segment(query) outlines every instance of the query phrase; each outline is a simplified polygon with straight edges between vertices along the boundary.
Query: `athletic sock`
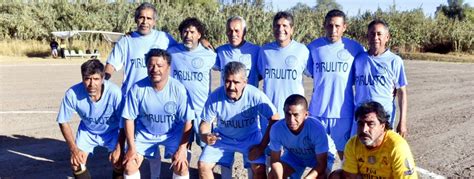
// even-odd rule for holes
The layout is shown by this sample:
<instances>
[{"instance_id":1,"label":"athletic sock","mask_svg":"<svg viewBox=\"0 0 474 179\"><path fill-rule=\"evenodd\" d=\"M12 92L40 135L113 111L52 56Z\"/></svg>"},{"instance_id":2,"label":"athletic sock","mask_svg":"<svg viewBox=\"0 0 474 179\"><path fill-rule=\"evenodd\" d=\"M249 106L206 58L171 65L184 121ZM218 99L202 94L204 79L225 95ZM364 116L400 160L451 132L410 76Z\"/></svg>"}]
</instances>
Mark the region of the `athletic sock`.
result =
<instances>
[{"instance_id":1,"label":"athletic sock","mask_svg":"<svg viewBox=\"0 0 474 179\"><path fill-rule=\"evenodd\" d=\"M75 178L76 179L91 179L91 177L89 171L86 169L76 172L73 173L73 174Z\"/></svg>"},{"instance_id":2,"label":"athletic sock","mask_svg":"<svg viewBox=\"0 0 474 179\"><path fill-rule=\"evenodd\" d=\"M128 175L124 173L124 179L140 179L141 175L140 177L140 171L137 171L136 173L129 175Z\"/></svg>"},{"instance_id":3,"label":"athletic sock","mask_svg":"<svg viewBox=\"0 0 474 179\"><path fill-rule=\"evenodd\" d=\"M175 179L189 179L189 174L185 176L178 175L173 172L173 174L172 178Z\"/></svg>"}]
</instances>

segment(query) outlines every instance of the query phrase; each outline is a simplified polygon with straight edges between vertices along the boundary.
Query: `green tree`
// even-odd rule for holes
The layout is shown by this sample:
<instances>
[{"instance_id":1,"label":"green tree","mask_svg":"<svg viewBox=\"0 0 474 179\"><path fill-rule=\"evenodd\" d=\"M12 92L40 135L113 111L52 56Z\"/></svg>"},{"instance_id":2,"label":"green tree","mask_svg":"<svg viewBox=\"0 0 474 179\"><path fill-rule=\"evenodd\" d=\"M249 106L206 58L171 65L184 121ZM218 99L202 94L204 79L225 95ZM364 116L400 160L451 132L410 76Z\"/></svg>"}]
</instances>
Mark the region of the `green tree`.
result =
<instances>
[{"instance_id":1,"label":"green tree","mask_svg":"<svg viewBox=\"0 0 474 179\"><path fill-rule=\"evenodd\" d=\"M333 9L337 9L342 10L342 6L339 4L334 0L317 0L317 5L315 6L315 10L319 12L326 12Z\"/></svg>"},{"instance_id":2,"label":"green tree","mask_svg":"<svg viewBox=\"0 0 474 179\"><path fill-rule=\"evenodd\" d=\"M462 0L447 0L448 4L447 6L443 4L442 4L439 6L437 8L436 14L441 13L451 19L464 20L466 17L466 13L465 11L470 8L469 5Z\"/></svg>"}]
</instances>

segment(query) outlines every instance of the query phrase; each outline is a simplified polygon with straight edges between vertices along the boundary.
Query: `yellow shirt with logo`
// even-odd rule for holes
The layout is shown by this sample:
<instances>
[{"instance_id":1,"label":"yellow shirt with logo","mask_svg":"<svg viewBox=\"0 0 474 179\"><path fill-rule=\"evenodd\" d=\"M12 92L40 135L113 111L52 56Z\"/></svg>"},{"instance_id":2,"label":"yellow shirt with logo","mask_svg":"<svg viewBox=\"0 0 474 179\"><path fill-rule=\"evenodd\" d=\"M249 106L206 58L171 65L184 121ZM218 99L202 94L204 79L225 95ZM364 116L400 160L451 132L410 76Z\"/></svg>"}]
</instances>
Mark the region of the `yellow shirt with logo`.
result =
<instances>
[{"instance_id":1,"label":"yellow shirt with logo","mask_svg":"<svg viewBox=\"0 0 474 179\"><path fill-rule=\"evenodd\" d=\"M343 170L349 173L358 174L362 175L363 178L419 178L415 170L415 165L413 157L408 144L403 138L392 130L388 130L385 134L382 144L378 147L373 149L367 149L364 144L362 144L356 136L351 138L346 145L344 155Z\"/></svg>"}]
</instances>

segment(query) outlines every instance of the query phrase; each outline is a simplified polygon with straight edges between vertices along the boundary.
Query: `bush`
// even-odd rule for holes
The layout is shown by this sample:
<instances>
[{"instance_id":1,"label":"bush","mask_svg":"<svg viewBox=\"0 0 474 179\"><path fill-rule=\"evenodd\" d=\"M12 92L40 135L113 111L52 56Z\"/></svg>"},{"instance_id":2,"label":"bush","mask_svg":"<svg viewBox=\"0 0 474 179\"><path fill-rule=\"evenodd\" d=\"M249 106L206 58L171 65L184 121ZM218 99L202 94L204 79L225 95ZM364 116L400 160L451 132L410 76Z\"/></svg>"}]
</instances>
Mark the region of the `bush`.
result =
<instances>
[{"instance_id":1,"label":"bush","mask_svg":"<svg viewBox=\"0 0 474 179\"><path fill-rule=\"evenodd\" d=\"M17 2L9 3L0 3L0 40L29 40L48 41L51 36L50 32L62 30L98 30L120 32L124 33L132 31L136 26L133 17L133 13L138 4L134 3L70 3L62 1L53 3L32 3L26 4ZM367 44L365 37L368 23L375 18L381 18L389 23L392 37L390 43L391 47L403 51L411 52L426 51L444 53L452 51L473 53L474 21L454 21L438 14L435 18L426 17L420 8L407 11L398 11L393 7L385 12L379 9L375 12L364 12L348 19L349 26L346 35L359 41L363 44ZM275 12L264 10L264 6L253 6L245 4L219 7L215 5L198 3L191 4L179 3L162 3L156 5L158 10L157 27L172 34L176 39L180 39L177 29L180 22L187 17L195 16L203 21L206 25L208 34L205 36L216 46L226 43L225 28L226 19L234 15L241 15L247 20L248 28L247 39L259 45L273 41L271 25ZM290 10L295 18L295 28L294 39L307 44L316 38L325 35L322 26L324 18L326 12L319 12L313 8L301 5ZM97 43L103 41L102 36L86 35L77 38L81 40Z\"/></svg>"}]
</instances>

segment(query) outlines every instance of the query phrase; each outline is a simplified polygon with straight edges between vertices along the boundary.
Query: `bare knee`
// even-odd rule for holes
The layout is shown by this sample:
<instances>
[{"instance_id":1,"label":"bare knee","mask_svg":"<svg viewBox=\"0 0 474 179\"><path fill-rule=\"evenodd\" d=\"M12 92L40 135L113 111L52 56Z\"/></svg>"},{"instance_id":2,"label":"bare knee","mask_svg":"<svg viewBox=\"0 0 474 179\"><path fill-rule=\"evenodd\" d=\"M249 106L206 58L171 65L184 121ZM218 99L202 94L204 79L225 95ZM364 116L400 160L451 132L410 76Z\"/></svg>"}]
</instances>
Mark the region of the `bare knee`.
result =
<instances>
[{"instance_id":1,"label":"bare knee","mask_svg":"<svg viewBox=\"0 0 474 179\"><path fill-rule=\"evenodd\" d=\"M143 156L137 154L137 157L133 160L128 161L124 166L124 172L126 175L130 175L134 174L139 171L139 168L143 160Z\"/></svg>"},{"instance_id":2,"label":"bare knee","mask_svg":"<svg viewBox=\"0 0 474 179\"><path fill-rule=\"evenodd\" d=\"M198 163L198 167L200 178L213 178L212 170L215 165L214 163L208 163L200 161Z\"/></svg>"}]
</instances>

